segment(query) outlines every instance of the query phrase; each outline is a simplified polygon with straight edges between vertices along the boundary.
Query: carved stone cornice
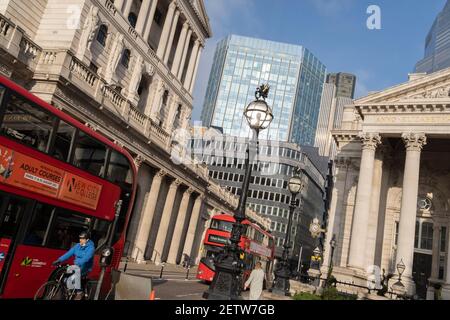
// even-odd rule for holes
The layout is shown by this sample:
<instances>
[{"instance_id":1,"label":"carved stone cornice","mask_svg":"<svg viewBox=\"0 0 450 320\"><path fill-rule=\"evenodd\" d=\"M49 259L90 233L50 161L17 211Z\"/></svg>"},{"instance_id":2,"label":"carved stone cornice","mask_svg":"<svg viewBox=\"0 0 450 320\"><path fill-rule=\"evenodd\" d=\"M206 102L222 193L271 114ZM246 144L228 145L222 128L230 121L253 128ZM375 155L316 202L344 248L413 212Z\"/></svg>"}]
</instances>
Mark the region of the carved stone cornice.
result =
<instances>
[{"instance_id":1,"label":"carved stone cornice","mask_svg":"<svg viewBox=\"0 0 450 320\"><path fill-rule=\"evenodd\" d=\"M377 133L373 133L365 132L367 133L362 133L358 136L361 140L362 144L362 149L365 150L371 150L375 151L377 147L381 144L381 136Z\"/></svg>"},{"instance_id":2,"label":"carved stone cornice","mask_svg":"<svg viewBox=\"0 0 450 320\"><path fill-rule=\"evenodd\" d=\"M158 171L155 175L155 177L159 178L160 179L161 179L167 175L167 172L164 170L162 169Z\"/></svg>"},{"instance_id":3,"label":"carved stone cornice","mask_svg":"<svg viewBox=\"0 0 450 320\"><path fill-rule=\"evenodd\" d=\"M176 179L171 183L170 187L171 189L174 188L178 188L182 183L182 181L180 179Z\"/></svg>"},{"instance_id":4,"label":"carved stone cornice","mask_svg":"<svg viewBox=\"0 0 450 320\"><path fill-rule=\"evenodd\" d=\"M184 193L184 195L189 195L190 196L195 190L193 188L189 187Z\"/></svg>"},{"instance_id":5,"label":"carved stone cornice","mask_svg":"<svg viewBox=\"0 0 450 320\"><path fill-rule=\"evenodd\" d=\"M340 169L344 169L348 167L351 163L351 159L347 157L339 157L335 160L334 164L336 168Z\"/></svg>"},{"instance_id":6,"label":"carved stone cornice","mask_svg":"<svg viewBox=\"0 0 450 320\"><path fill-rule=\"evenodd\" d=\"M425 134L423 133L403 133L402 136L403 142L404 140L405 146L407 151L421 151L423 148L427 143L427 138Z\"/></svg>"},{"instance_id":7,"label":"carved stone cornice","mask_svg":"<svg viewBox=\"0 0 450 320\"><path fill-rule=\"evenodd\" d=\"M145 161L145 157L139 154L139 155L136 156L133 160L135 164L138 169L141 167L142 163L146 162Z\"/></svg>"}]
</instances>

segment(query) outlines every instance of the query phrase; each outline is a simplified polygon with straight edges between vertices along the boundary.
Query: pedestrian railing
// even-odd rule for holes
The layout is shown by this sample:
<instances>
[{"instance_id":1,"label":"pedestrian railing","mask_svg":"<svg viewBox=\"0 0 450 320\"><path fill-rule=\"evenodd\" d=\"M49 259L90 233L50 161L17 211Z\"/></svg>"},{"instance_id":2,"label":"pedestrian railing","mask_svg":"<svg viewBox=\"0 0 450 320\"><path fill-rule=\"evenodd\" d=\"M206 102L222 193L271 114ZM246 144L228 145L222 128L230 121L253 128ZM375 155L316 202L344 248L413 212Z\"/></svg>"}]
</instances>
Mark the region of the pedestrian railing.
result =
<instances>
[{"instance_id":1,"label":"pedestrian railing","mask_svg":"<svg viewBox=\"0 0 450 320\"><path fill-rule=\"evenodd\" d=\"M381 287L381 288L365 286L356 284L353 282L340 281L334 278L331 282L330 279L319 277L320 278L310 276L309 274L297 274L294 279L304 284L313 285L318 279L320 283L323 283L324 287L328 286L332 286L336 288L339 293L346 296L354 296L356 292L366 293L370 295L373 294L378 294L381 296L388 297L391 299L410 300L413 298L406 295L400 295L392 291L392 287L383 294L381 294L385 288Z\"/></svg>"}]
</instances>

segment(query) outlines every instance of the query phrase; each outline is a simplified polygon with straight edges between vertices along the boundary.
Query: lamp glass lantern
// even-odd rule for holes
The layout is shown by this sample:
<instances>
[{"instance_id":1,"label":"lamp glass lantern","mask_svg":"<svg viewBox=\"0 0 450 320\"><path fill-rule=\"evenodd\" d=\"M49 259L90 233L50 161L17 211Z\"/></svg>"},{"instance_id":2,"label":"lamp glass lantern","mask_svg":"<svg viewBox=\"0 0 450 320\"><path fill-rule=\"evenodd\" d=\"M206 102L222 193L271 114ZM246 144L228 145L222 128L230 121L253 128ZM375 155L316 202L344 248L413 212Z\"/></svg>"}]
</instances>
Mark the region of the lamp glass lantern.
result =
<instances>
[{"instance_id":1,"label":"lamp glass lantern","mask_svg":"<svg viewBox=\"0 0 450 320\"><path fill-rule=\"evenodd\" d=\"M244 115L251 129L258 130L262 130L268 128L272 121L274 117L271 109L268 105L264 100L257 99L249 104L244 111Z\"/></svg>"},{"instance_id":2,"label":"lamp glass lantern","mask_svg":"<svg viewBox=\"0 0 450 320\"><path fill-rule=\"evenodd\" d=\"M295 195L302 191L304 187L304 185L301 178L298 176L294 176L289 179L288 186L291 193Z\"/></svg>"},{"instance_id":3,"label":"lamp glass lantern","mask_svg":"<svg viewBox=\"0 0 450 320\"><path fill-rule=\"evenodd\" d=\"M402 258L401 260L397 265L397 270L399 274L399 278L401 278L401 277L404 272L406 268L405 263L404 265Z\"/></svg>"}]
</instances>

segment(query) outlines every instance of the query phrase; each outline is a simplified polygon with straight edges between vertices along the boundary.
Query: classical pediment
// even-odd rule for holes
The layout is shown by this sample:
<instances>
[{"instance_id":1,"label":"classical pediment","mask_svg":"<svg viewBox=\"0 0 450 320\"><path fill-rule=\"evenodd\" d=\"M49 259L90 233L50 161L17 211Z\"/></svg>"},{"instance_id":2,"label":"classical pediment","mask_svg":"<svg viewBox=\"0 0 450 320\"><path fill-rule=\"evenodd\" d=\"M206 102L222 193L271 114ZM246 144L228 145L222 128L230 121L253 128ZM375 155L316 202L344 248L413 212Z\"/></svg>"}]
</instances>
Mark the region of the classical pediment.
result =
<instances>
[{"instance_id":1,"label":"classical pediment","mask_svg":"<svg viewBox=\"0 0 450 320\"><path fill-rule=\"evenodd\" d=\"M355 105L386 104L390 104L390 103L399 105L404 104L438 103L450 104L450 68L432 74L415 77L412 77L410 81L387 89L382 91L370 94L368 96L355 100Z\"/></svg>"},{"instance_id":2,"label":"classical pediment","mask_svg":"<svg viewBox=\"0 0 450 320\"><path fill-rule=\"evenodd\" d=\"M206 9L204 4L204 0L189 0L192 6L195 10L199 18L202 22L209 32L211 35L211 29L208 16L207 17Z\"/></svg>"}]
</instances>

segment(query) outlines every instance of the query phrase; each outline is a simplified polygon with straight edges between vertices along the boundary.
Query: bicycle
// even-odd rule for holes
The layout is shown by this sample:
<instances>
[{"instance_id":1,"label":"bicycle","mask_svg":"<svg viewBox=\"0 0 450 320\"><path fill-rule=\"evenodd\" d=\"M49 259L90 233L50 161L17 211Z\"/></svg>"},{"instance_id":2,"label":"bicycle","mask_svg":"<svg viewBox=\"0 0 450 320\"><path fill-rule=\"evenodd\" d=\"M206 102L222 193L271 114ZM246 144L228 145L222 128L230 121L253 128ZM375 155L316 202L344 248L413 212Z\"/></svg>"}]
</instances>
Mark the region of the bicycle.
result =
<instances>
[{"instance_id":1,"label":"bicycle","mask_svg":"<svg viewBox=\"0 0 450 320\"><path fill-rule=\"evenodd\" d=\"M52 274L49 281L45 282L35 293L34 300L73 300L76 296L76 289L69 289L66 283L67 279L72 276L74 272L68 272L69 265L58 265L56 269ZM92 282L88 281L87 277L83 277L81 283L82 281L82 286L83 294L82 299L89 300L93 295L93 289Z\"/></svg>"}]
</instances>

